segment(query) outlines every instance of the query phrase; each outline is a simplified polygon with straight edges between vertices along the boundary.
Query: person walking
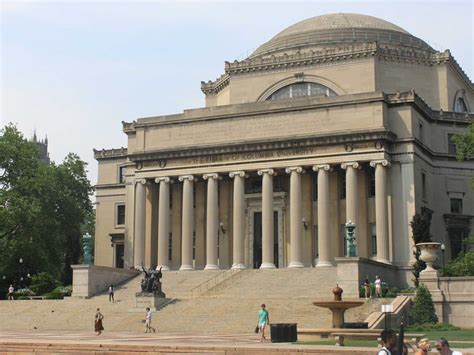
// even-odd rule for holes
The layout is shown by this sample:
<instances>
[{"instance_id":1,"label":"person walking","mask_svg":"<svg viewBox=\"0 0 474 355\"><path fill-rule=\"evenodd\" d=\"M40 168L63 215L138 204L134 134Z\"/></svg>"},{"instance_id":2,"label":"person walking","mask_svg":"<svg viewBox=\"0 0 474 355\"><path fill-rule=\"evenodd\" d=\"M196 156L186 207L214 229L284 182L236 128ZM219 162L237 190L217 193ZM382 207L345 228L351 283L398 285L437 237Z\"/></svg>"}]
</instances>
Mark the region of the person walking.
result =
<instances>
[{"instance_id":1,"label":"person walking","mask_svg":"<svg viewBox=\"0 0 474 355\"><path fill-rule=\"evenodd\" d=\"M266 339L265 334L265 329L267 324L269 324L269 313L266 309L266 308L265 304L261 304L261 308L258 313L258 321L257 325L260 331L260 342L262 342Z\"/></svg>"},{"instance_id":2,"label":"person walking","mask_svg":"<svg viewBox=\"0 0 474 355\"><path fill-rule=\"evenodd\" d=\"M152 318L152 313L149 307L147 307L146 310L145 329L146 327L145 333L151 333L152 330L153 332L154 334L156 329L151 326Z\"/></svg>"},{"instance_id":3,"label":"person walking","mask_svg":"<svg viewBox=\"0 0 474 355\"><path fill-rule=\"evenodd\" d=\"M442 337L438 339L436 343L436 350L442 355L462 355L462 353L458 351L454 351L450 349L448 340Z\"/></svg>"},{"instance_id":4,"label":"person walking","mask_svg":"<svg viewBox=\"0 0 474 355\"><path fill-rule=\"evenodd\" d=\"M100 310L101 309L97 308L95 316L95 332L97 332L97 335L100 335L104 329L102 322L102 321L104 318L104 317L100 311Z\"/></svg>"},{"instance_id":5,"label":"person walking","mask_svg":"<svg viewBox=\"0 0 474 355\"><path fill-rule=\"evenodd\" d=\"M368 299L370 298L370 284L368 275L367 275L365 280L364 282L365 298Z\"/></svg>"},{"instance_id":6,"label":"person walking","mask_svg":"<svg viewBox=\"0 0 474 355\"><path fill-rule=\"evenodd\" d=\"M108 291L109 297L109 302L115 303L114 302L114 286L112 283L109 287Z\"/></svg>"},{"instance_id":7,"label":"person walking","mask_svg":"<svg viewBox=\"0 0 474 355\"><path fill-rule=\"evenodd\" d=\"M397 343L397 337L395 331L391 329L385 329L380 333L382 343L382 347L379 351L378 349L377 355L391 355L395 348Z\"/></svg>"},{"instance_id":8,"label":"person walking","mask_svg":"<svg viewBox=\"0 0 474 355\"><path fill-rule=\"evenodd\" d=\"M376 274L375 281L375 293L377 298L383 297L382 296L382 287L381 282L382 284L380 277L377 275Z\"/></svg>"},{"instance_id":9,"label":"person walking","mask_svg":"<svg viewBox=\"0 0 474 355\"><path fill-rule=\"evenodd\" d=\"M11 286L8 289L7 301L8 300L14 300L14 289L13 285L9 285Z\"/></svg>"}]
</instances>

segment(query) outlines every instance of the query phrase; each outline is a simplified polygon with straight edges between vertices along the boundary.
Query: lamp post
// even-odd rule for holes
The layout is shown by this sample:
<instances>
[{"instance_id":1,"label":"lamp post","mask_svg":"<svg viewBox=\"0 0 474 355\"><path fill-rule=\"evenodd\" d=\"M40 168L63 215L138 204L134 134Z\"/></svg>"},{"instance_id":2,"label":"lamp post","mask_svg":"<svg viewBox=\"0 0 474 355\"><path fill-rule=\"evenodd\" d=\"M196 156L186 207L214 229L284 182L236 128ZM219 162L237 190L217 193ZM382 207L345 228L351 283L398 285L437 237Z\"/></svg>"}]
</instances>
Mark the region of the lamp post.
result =
<instances>
[{"instance_id":1,"label":"lamp post","mask_svg":"<svg viewBox=\"0 0 474 355\"><path fill-rule=\"evenodd\" d=\"M23 281L23 260L20 256L19 260L20 268L20 279L19 288L21 288Z\"/></svg>"},{"instance_id":2,"label":"lamp post","mask_svg":"<svg viewBox=\"0 0 474 355\"><path fill-rule=\"evenodd\" d=\"M441 244L442 258L442 274L444 275L445 258L445 251L446 247L444 243Z\"/></svg>"},{"instance_id":3,"label":"lamp post","mask_svg":"<svg viewBox=\"0 0 474 355\"><path fill-rule=\"evenodd\" d=\"M348 221L345 225L346 231L347 251L346 253L348 257L355 257L356 253L354 241L355 241L354 231L356 227L354 223L351 222L353 221Z\"/></svg>"}]
</instances>

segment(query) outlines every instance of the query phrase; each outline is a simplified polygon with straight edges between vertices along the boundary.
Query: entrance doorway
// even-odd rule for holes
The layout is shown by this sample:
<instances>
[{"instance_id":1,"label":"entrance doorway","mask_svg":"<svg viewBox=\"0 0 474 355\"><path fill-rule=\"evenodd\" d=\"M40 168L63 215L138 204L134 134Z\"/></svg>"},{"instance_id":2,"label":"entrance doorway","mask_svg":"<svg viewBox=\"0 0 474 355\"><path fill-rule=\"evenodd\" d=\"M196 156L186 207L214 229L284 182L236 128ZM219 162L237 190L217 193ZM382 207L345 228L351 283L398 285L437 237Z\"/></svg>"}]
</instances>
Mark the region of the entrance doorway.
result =
<instances>
[{"instance_id":1,"label":"entrance doorway","mask_svg":"<svg viewBox=\"0 0 474 355\"><path fill-rule=\"evenodd\" d=\"M118 268L124 268L124 244L115 244L115 267Z\"/></svg>"},{"instance_id":2,"label":"entrance doorway","mask_svg":"<svg viewBox=\"0 0 474 355\"><path fill-rule=\"evenodd\" d=\"M256 269L260 268L262 261L262 212L254 212L253 217L253 268ZM273 249L274 259L274 263L277 268L279 267L279 254L278 241L279 237L278 228L278 211L274 211L273 214L274 243Z\"/></svg>"}]
</instances>

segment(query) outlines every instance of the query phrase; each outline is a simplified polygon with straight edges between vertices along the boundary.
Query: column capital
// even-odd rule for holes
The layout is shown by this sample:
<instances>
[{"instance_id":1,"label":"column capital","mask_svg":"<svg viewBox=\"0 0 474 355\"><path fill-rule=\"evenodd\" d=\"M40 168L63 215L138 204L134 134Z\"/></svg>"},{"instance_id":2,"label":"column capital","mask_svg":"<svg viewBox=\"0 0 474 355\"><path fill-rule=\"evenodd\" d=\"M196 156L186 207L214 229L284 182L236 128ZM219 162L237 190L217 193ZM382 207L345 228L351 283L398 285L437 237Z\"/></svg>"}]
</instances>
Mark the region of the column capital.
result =
<instances>
[{"instance_id":1,"label":"column capital","mask_svg":"<svg viewBox=\"0 0 474 355\"><path fill-rule=\"evenodd\" d=\"M235 178L233 177L238 176L242 178L248 177L248 175L246 175L245 171L232 171L234 172L229 172L229 177L231 178Z\"/></svg>"},{"instance_id":2,"label":"column capital","mask_svg":"<svg viewBox=\"0 0 474 355\"><path fill-rule=\"evenodd\" d=\"M391 164L388 160L384 159L380 160L375 160L370 162L370 166L372 167L376 167L377 164L380 164L385 167L390 167L391 165Z\"/></svg>"},{"instance_id":3,"label":"column capital","mask_svg":"<svg viewBox=\"0 0 474 355\"><path fill-rule=\"evenodd\" d=\"M178 179L181 183L182 182L185 180L192 181L190 182L194 181L194 176L192 175L181 175L183 176L179 176Z\"/></svg>"},{"instance_id":4,"label":"column capital","mask_svg":"<svg viewBox=\"0 0 474 355\"><path fill-rule=\"evenodd\" d=\"M341 164L341 168L345 170L348 168L346 167L351 167L355 169L359 169L360 168L360 164L357 162L345 162Z\"/></svg>"},{"instance_id":5,"label":"column capital","mask_svg":"<svg viewBox=\"0 0 474 355\"><path fill-rule=\"evenodd\" d=\"M204 180L211 179L212 179L216 180L220 178L219 174L217 173L206 173L208 174L204 174L203 177Z\"/></svg>"},{"instance_id":6,"label":"column capital","mask_svg":"<svg viewBox=\"0 0 474 355\"><path fill-rule=\"evenodd\" d=\"M136 184L140 184L145 185L147 183L146 179L135 179L134 183Z\"/></svg>"},{"instance_id":7,"label":"column capital","mask_svg":"<svg viewBox=\"0 0 474 355\"><path fill-rule=\"evenodd\" d=\"M274 171L274 169L260 169L262 170L258 170L257 172L259 176L263 176L263 174L273 175L277 175L276 174Z\"/></svg>"},{"instance_id":8,"label":"column capital","mask_svg":"<svg viewBox=\"0 0 474 355\"><path fill-rule=\"evenodd\" d=\"M330 171L331 169L330 165L328 164L321 164L319 165L315 165L312 167L313 171L317 171L321 169L326 171Z\"/></svg>"},{"instance_id":9,"label":"column capital","mask_svg":"<svg viewBox=\"0 0 474 355\"><path fill-rule=\"evenodd\" d=\"M158 184L161 182L168 183L173 183L174 181L169 177L159 177L155 178L155 183L159 183Z\"/></svg>"},{"instance_id":10,"label":"column capital","mask_svg":"<svg viewBox=\"0 0 474 355\"><path fill-rule=\"evenodd\" d=\"M288 175L289 174L294 171L298 173L304 173L305 171L301 166L297 166L295 167L289 167L285 169L285 171Z\"/></svg>"}]
</instances>

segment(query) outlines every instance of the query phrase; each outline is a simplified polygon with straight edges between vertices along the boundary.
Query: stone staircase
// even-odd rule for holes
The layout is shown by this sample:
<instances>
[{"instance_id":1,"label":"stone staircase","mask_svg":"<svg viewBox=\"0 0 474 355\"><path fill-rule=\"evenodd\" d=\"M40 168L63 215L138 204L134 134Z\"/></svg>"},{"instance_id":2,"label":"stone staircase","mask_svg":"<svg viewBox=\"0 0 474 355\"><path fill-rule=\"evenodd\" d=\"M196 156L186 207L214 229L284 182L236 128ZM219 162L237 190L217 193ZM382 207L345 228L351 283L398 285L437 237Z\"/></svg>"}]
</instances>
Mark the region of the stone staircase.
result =
<instances>
[{"instance_id":1,"label":"stone staircase","mask_svg":"<svg viewBox=\"0 0 474 355\"><path fill-rule=\"evenodd\" d=\"M331 291L335 284L335 267L323 268L284 269L266 270L244 270L233 273L226 271L206 271L202 270L183 272L173 271L163 272L163 290L169 298L175 299L169 305L154 313L153 323L160 332L200 334L211 333L227 334L232 333L247 334L254 330L257 320L257 312L261 303L265 303L270 313L270 323L298 323L298 328L322 328L331 324L331 314L329 310L316 307L311 303L317 299L328 299L332 297ZM104 326L106 331L139 332L145 331L141 321L144 317L144 312L135 309L135 293L139 288L141 277L137 277L116 287L115 297L117 302L113 304L108 302L108 296L105 292L90 299L79 299L71 298L63 300L0 301L0 330L46 330L93 330L93 321L96 307L100 307L104 317ZM380 309L380 300L370 300L362 306L346 312L346 321L364 321L370 313ZM207 283L198 296L192 291Z\"/></svg>"}]
</instances>

